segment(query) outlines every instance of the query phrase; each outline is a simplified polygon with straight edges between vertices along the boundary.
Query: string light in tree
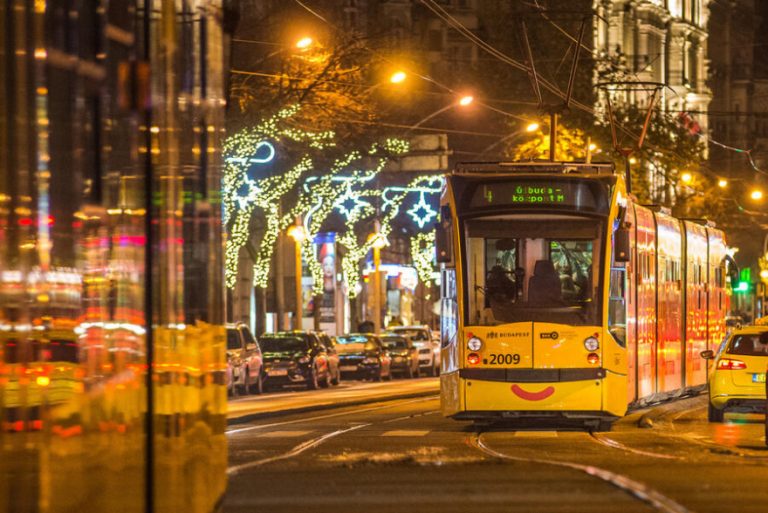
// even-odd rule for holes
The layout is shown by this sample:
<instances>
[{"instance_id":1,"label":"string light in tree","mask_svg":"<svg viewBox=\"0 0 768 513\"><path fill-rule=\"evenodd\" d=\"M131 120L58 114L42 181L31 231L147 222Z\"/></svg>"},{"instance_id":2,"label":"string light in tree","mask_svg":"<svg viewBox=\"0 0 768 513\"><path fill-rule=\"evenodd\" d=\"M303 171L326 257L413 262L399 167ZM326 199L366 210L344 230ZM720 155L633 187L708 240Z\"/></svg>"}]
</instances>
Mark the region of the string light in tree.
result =
<instances>
[{"instance_id":1,"label":"string light in tree","mask_svg":"<svg viewBox=\"0 0 768 513\"><path fill-rule=\"evenodd\" d=\"M361 187L375 178L384 167L388 158L408 152L408 142L398 139L388 139L381 143L373 144L366 153L353 151L335 160L330 170L319 175L307 177L302 185L300 196L293 210L286 214L284 221L286 225L291 224L296 217L301 217L308 235L303 244L303 253L307 255L316 255L316 248L313 242L322 229L324 223L335 208L343 201L341 198L357 187ZM314 296L323 294L323 271L319 258L306 258L312 279ZM363 212L358 208L353 209L352 218L356 219L374 212L370 201L362 201ZM364 158L369 165L371 161L376 162L372 169L357 169L350 171L354 163ZM356 192L357 195L373 198L376 191Z\"/></svg>"},{"instance_id":2,"label":"string light in tree","mask_svg":"<svg viewBox=\"0 0 768 513\"><path fill-rule=\"evenodd\" d=\"M431 231L418 233L410 239L411 257L419 278L427 287L431 284L434 272L435 248L436 235L434 230Z\"/></svg>"},{"instance_id":3,"label":"string light in tree","mask_svg":"<svg viewBox=\"0 0 768 513\"><path fill-rule=\"evenodd\" d=\"M281 175L259 179L251 174L254 166L264 165L273 161L276 157L275 144L284 141L304 142L310 149L323 149L334 145L332 131L316 132L303 131L287 126L285 122L299 111L299 106L291 106L253 127L246 128L227 138L224 144L225 166L223 181L224 222L229 234L225 247L225 282L228 288L234 288L237 280L240 250L250 239L249 229L251 218L257 207L264 210L266 228L257 249L254 265L254 284L262 288L267 286L271 258L279 232L288 225L280 215L279 208L281 197L293 188L301 176L312 168L312 160L306 155L289 171Z\"/></svg>"}]
</instances>

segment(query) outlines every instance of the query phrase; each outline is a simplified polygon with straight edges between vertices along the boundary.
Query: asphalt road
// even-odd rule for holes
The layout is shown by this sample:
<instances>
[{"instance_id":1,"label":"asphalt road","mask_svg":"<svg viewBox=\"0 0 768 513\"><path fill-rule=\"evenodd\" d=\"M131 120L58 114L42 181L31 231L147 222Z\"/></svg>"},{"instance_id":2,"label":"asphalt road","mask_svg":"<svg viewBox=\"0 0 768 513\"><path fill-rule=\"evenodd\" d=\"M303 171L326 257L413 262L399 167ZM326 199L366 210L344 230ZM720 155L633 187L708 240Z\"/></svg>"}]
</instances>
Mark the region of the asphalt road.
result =
<instances>
[{"instance_id":1,"label":"asphalt road","mask_svg":"<svg viewBox=\"0 0 768 513\"><path fill-rule=\"evenodd\" d=\"M729 415L725 424L709 424L706 420L706 397L700 396L633 413L615 424L611 432L593 434L578 430L524 429L519 426L480 428L441 417L437 396L404 399L270 418L229 426L229 489L224 512L415 512L622 512L663 511L674 512L764 512L768 506L768 453L764 440L763 416ZM410 386L419 386L420 381L436 386L436 380L415 380ZM304 396L319 399L326 390Z\"/></svg>"}]
</instances>

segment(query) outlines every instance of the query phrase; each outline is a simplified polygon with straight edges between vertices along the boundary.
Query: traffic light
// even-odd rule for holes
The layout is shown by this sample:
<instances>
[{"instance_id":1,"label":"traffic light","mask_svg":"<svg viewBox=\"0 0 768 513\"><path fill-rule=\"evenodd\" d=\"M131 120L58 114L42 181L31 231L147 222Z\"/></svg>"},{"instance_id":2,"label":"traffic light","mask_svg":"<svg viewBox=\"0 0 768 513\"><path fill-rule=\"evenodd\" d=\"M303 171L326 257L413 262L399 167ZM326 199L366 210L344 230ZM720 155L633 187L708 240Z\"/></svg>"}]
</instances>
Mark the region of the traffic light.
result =
<instances>
[{"instance_id":1,"label":"traffic light","mask_svg":"<svg viewBox=\"0 0 768 513\"><path fill-rule=\"evenodd\" d=\"M750 291L751 277L751 270L748 266L740 271L739 281L736 285L736 287L732 290L736 293L747 293Z\"/></svg>"}]
</instances>

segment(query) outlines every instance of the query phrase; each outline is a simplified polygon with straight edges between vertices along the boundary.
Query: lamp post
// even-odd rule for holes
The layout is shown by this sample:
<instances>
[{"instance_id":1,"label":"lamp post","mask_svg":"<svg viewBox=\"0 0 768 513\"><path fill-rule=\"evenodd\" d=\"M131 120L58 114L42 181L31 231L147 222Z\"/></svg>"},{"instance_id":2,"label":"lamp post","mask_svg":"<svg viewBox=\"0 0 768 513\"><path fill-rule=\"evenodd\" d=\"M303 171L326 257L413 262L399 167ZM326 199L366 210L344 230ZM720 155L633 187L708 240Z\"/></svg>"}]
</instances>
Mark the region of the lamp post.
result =
<instances>
[{"instance_id":1,"label":"lamp post","mask_svg":"<svg viewBox=\"0 0 768 513\"><path fill-rule=\"evenodd\" d=\"M374 273L373 286L374 290L373 297L373 314L374 330L376 334L380 333L382 321L381 316L382 303L381 298L381 280L380 271L381 261L380 250L388 244L385 236L380 233L380 225L377 220L375 223L375 232L368 237L372 242L374 266Z\"/></svg>"},{"instance_id":2,"label":"lamp post","mask_svg":"<svg viewBox=\"0 0 768 513\"><path fill-rule=\"evenodd\" d=\"M307 237L307 233L304 227L300 224L300 220L297 218L297 224L290 227L287 232L290 237L294 239L295 243L295 271L296 303L295 324L294 329L301 330L303 317L302 284L302 244Z\"/></svg>"}]
</instances>

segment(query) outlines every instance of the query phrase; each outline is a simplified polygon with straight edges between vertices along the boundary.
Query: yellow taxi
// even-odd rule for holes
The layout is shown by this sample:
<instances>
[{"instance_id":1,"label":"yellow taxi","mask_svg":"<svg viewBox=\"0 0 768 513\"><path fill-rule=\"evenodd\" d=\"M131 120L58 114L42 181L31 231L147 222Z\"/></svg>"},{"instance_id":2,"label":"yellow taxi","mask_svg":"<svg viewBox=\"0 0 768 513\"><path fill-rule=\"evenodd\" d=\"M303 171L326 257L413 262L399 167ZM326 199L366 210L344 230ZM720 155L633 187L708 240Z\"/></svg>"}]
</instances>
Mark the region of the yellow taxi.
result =
<instances>
[{"instance_id":1,"label":"yellow taxi","mask_svg":"<svg viewBox=\"0 0 768 513\"><path fill-rule=\"evenodd\" d=\"M726 411L749 412L764 412L766 407L766 369L768 365L768 326L751 326L735 330L721 345L716 353L710 350L700 352L703 358L713 360L708 379L709 397L708 418L710 422L723 422Z\"/></svg>"}]
</instances>

